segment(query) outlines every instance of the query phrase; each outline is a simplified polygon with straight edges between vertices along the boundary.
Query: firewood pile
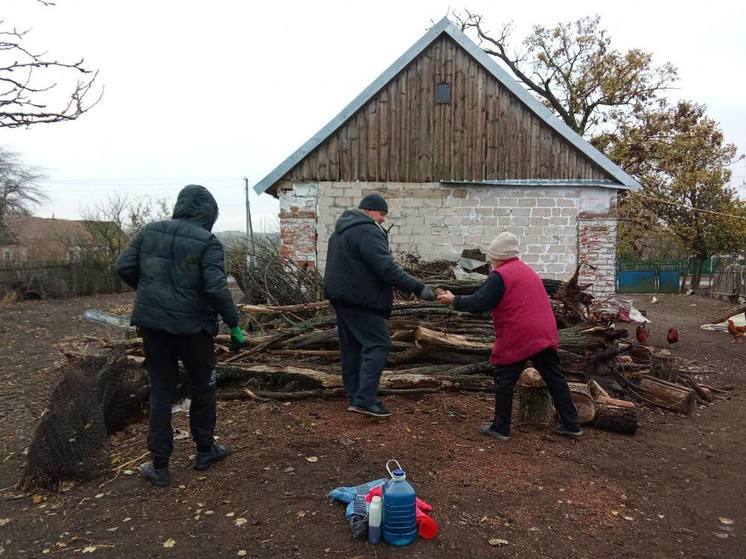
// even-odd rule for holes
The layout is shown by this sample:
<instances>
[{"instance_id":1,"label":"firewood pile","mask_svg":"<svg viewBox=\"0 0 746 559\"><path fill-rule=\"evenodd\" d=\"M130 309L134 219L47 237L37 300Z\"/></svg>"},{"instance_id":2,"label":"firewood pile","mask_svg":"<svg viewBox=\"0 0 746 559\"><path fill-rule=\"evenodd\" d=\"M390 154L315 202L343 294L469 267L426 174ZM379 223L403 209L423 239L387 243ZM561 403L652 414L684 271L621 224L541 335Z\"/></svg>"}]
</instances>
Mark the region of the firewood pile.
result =
<instances>
[{"instance_id":1,"label":"firewood pile","mask_svg":"<svg viewBox=\"0 0 746 559\"><path fill-rule=\"evenodd\" d=\"M694 367L671 355L628 339L628 330L613 327L612 317L591 312L592 297L578 281L578 272L567 282L545 282L559 326L561 368L567 377L583 424L632 435L639 423L638 405L642 404L686 414L691 414L696 404L708 404L728 392L699 380L711 371ZM229 336L221 335L216 338L216 356L220 399L290 400L304 398L324 398L343 394L336 317L327 301L291 305L239 305L244 329L250 332L242 350L234 355L228 350ZM392 342L386 368L381 376L381 394L400 394L448 391L489 391L493 390L492 369L488 361L493 338L489 315L479 316L458 312L437 302L400 301L395 304L389 324ZM523 423L544 424L551 419L552 406L538 373L529 368L519 380L516 398L516 418ZM142 339L134 338L115 345L126 350L131 360L143 362ZM446 277L439 286L452 287Z\"/></svg>"}]
</instances>

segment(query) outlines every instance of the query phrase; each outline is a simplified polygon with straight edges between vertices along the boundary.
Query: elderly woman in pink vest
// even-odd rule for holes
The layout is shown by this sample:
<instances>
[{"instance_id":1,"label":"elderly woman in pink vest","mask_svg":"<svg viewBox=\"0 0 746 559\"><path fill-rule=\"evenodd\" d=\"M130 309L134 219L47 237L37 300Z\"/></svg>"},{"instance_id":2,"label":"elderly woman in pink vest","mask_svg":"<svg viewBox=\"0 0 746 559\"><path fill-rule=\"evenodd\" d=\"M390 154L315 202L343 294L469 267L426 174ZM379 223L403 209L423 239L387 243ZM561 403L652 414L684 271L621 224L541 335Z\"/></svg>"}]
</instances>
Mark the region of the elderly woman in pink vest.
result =
<instances>
[{"instance_id":1,"label":"elderly woman in pink vest","mask_svg":"<svg viewBox=\"0 0 746 559\"><path fill-rule=\"evenodd\" d=\"M558 347L559 341L555 318L541 278L528 266L519 259L518 239L513 233L501 232L489 245L487 253L491 260L492 271L483 285L472 295L455 296L448 290L437 296L441 303L453 305L456 310L474 313L490 312L495 335L490 361L494 366L495 398L495 415L493 423L481 427L481 433L502 440L508 440L510 436L512 403L514 386L529 359L545 381L561 422L555 429L558 434L574 437L582 435L577 414L568 385L559 367Z\"/></svg>"}]
</instances>

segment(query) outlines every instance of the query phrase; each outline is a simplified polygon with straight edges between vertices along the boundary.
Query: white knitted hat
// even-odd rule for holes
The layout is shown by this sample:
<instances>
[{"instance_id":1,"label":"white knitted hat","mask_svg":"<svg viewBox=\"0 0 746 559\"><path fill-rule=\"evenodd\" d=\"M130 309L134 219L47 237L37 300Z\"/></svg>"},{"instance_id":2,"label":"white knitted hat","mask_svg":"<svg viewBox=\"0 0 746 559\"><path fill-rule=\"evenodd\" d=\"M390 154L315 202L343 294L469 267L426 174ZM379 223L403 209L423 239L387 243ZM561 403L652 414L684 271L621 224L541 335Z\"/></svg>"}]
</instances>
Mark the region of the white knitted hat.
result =
<instances>
[{"instance_id":1,"label":"white knitted hat","mask_svg":"<svg viewBox=\"0 0 746 559\"><path fill-rule=\"evenodd\" d=\"M518 248L519 242L517 237L513 233L507 232L500 232L497 236L490 244L487 249L487 255L496 260L505 260L519 256L519 252Z\"/></svg>"}]
</instances>

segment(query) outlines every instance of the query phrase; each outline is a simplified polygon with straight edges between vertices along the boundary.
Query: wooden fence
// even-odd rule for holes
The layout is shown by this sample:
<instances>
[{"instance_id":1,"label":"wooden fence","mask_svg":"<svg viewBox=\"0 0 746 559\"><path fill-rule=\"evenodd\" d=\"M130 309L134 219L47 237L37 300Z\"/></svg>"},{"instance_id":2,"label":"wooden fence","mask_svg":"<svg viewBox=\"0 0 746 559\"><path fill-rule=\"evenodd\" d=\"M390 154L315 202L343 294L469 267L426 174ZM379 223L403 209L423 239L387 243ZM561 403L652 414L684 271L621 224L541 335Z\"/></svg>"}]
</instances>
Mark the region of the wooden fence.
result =
<instances>
[{"instance_id":1,"label":"wooden fence","mask_svg":"<svg viewBox=\"0 0 746 559\"><path fill-rule=\"evenodd\" d=\"M710 297L736 304L740 298L746 298L746 266L741 262L733 260L729 261L725 260L719 268L714 277L710 292Z\"/></svg>"}]
</instances>

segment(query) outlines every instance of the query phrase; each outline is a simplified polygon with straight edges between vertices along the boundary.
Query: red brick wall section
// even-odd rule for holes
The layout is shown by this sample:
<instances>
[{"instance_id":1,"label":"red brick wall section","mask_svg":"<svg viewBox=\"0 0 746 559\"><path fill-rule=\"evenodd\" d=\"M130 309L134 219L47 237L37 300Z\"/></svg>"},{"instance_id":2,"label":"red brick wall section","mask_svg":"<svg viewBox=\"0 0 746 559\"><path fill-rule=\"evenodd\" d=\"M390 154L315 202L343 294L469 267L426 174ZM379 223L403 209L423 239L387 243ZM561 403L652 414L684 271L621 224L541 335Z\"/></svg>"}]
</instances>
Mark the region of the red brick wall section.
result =
<instances>
[{"instance_id":1,"label":"red brick wall section","mask_svg":"<svg viewBox=\"0 0 746 559\"><path fill-rule=\"evenodd\" d=\"M590 283L589 291L595 296L596 308L613 311L615 307L614 301L615 293L615 279L616 221L615 217L586 215L580 214L578 218L578 262L584 263L580 271L579 284Z\"/></svg>"},{"instance_id":2,"label":"red brick wall section","mask_svg":"<svg viewBox=\"0 0 746 559\"><path fill-rule=\"evenodd\" d=\"M317 202L318 186L313 184L293 185L292 190L282 191L279 196L280 208L280 238L281 242L280 251L282 255L292 259L296 264L316 267L317 263Z\"/></svg>"}]
</instances>

